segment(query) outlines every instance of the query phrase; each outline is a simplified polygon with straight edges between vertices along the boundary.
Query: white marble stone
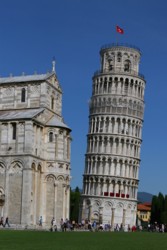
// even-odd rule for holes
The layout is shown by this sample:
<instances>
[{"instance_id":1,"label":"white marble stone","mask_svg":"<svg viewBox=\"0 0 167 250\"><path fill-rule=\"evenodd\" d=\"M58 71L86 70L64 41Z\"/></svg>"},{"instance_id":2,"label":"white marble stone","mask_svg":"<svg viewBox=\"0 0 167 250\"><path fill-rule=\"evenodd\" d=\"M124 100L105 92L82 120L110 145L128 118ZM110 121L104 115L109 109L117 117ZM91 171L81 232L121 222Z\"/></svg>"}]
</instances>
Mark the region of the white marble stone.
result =
<instances>
[{"instance_id":1,"label":"white marble stone","mask_svg":"<svg viewBox=\"0 0 167 250\"><path fill-rule=\"evenodd\" d=\"M43 225L49 225L53 216L59 224L61 218L65 219L69 218L70 166L70 143L71 145L70 128L63 122L62 111L62 91L55 72L49 74L24 76L5 78L0 78L0 95L1 99L0 104L0 216L4 217L8 216L11 224L36 225L39 223L39 217L42 216L43 220Z\"/></svg>"}]
</instances>

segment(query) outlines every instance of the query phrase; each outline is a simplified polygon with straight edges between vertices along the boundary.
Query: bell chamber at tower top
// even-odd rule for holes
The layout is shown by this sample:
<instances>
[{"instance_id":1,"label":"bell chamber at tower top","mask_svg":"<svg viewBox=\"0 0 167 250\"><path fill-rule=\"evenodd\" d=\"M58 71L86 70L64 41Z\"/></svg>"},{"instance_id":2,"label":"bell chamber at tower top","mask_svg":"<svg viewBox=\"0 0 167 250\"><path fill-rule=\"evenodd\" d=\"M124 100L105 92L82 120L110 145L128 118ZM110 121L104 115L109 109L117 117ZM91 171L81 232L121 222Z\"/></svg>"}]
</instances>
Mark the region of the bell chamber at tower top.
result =
<instances>
[{"instance_id":1,"label":"bell chamber at tower top","mask_svg":"<svg viewBox=\"0 0 167 250\"><path fill-rule=\"evenodd\" d=\"M95 72L95 75L104 74L115 74L113 73L120 74L128 74L139 77L144 78L144 76L140 74L139 73L139 69L140 57L141 53L139 49L133 46L118 44L109 44L111 45L106 45L102 47L100 51L101 61L101 70Z\"/></svg>"}]
</instances>

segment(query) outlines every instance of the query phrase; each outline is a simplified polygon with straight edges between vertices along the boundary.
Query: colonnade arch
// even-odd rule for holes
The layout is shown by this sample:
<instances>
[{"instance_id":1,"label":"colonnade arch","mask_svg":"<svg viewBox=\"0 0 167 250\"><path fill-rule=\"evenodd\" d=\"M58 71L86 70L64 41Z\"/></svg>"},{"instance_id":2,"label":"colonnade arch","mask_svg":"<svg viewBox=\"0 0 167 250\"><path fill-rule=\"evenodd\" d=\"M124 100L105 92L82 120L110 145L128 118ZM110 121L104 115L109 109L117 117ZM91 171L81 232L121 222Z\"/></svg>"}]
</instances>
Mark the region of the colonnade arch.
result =
<instances>
[{"instance_id":1,"label":"colonnade arch","mask_svg":"<svg viewBox=\"0 0 167 250\"><path fill-rule=\"evenodd\" d=\"M142 122L142 121L137 119L131 118L122 117L114 116L98 115L100 116L91 116L90 119L89 129L89 133L103 133L118 134L129 135L129 136L141 138Z\"/></svg>"},{"instance_id":2,"label":"colonnade arch","mask_svg":"<svg viewBox=\"0 0 167 250\"><path fill-rule=\"evenodd\" d=\"M124 156L124 155L129 157L138 158L140 157L140 150L141 140L136 140L132 138L123 138L119 136L116 137L104 135L99 135L93 136L89 135L88 140L88 146L87 153L92 154L96 153L103 154L121 155Z\"/></svg>"},{"instance_id":3,"label":"colonnade arch","mask_svg":"<svg viewBox=\"0 0 167 250\"><path fill-rule=\"evenodd\" d=\"M124 114L140 118L141 120L143 117L144 107L144 103L138 100L138 101L132 98L128 98L122 97L117 96L112 98L107 96L106 97L96 96L98 97L93 97L89 103L90 113L91 115L101 113L106 114L110 113L111 114L117 114L117 112L120 116L121 114L126 115Z\"/></svg>"},{"instance_id":4,"label":"colonnade arch","mask_svg":"<svg viewBox=\"0 0 167 250\"><path fill-rule=\"evenodd\" d=\"M105 196L121 198L132 199L137 199L138 180L124 179L116 178L112 176L108 177L92 176L88 176L84 175L84 181L83 179L84 187L83 192L85 195L98 196Z\"/></svg>"},{"instance_id":5,"label":"colonnade arch","mask_svg":"<svg viewBox=\"0 0 167 250\"><path fill-rule=\"evenodd\" d=\"M112 157L108 156L109 157L99 156L88 156L87 154L86 161L86 165L85 174L98 175L118 176L127 178L131 178L138 179L139 160L133 160L125 158Z\"/></svg>"},{"instance_id":6,"label":"colonnade arch","mask_svg":"<svg viewBox=\"0 0 167 250\"><path fill-rule=\"evenodd\" d=\"M143 99L145 87L145 84L143 80L141 79L136 79L133 77L127 77L119 76L115 77L107 76L99 77L94 78L93 85L93 95L108 94L114 94L123 95L128 93L129 96L133 96L140 99Z\"/></svg>"}]
</instances>

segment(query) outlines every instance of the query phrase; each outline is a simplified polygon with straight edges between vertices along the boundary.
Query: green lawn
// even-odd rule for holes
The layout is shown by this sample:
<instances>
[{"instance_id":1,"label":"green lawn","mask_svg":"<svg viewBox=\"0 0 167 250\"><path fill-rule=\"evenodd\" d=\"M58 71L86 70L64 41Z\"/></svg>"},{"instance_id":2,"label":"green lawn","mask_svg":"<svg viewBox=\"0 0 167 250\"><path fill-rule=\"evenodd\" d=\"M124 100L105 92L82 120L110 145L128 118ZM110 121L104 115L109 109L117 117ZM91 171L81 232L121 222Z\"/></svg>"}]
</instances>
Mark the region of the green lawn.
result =
<instances>
[{"instance_id":1,"label":"green lawn","mask_svg":"<svg viewBox=\"0 0 167 250\"><path fill-rule=\"evenodd\" d=\"M133 233L111 232L63 232L48 232L26 231L19 231L5 230L7 231L0 230L0 250L45 250L43 249L51 250L55 249L60 250L65 250L63 249L72 250L134 250L167 250L167 234L157 233L137 232Z\"/></svg>"}]
</instances>

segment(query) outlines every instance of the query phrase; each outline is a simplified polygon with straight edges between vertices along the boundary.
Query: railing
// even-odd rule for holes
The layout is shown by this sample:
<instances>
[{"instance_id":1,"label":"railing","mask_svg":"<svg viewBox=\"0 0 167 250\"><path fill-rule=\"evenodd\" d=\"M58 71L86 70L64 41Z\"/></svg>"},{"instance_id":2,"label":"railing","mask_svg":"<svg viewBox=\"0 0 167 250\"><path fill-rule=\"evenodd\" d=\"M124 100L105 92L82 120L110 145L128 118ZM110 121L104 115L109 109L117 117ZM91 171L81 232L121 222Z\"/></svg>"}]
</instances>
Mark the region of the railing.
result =
<instances>
[{"instance_id":1,"label":"railing","mask_svg":"<svg viewBox=\"0 0 167 250\"><path fill-rule=\"evenodd\" d=\"M112 43L110 44L106 44L101 47L101 50L108 49L114 47L126 47L131 48L137 50L140 54L141 52L141 50L137 47L136 46L125 43Z\"/></svg>"},{"instance_id":2,"label":"railing","mask_svg":"<svg viewBox=\"0 0 167 250\"><path fill-rule=\"evenodd\" d=\"M134 70L124 71L123 69L119 68L114 68L111 70L98 70L94 72L94 76L96 76L106 74L114 74L116 73L124 75L130 75L142 78L143 79L145 79L143 74L139 73Z\"/></svg>"},{"instance_id":3,"label":"railing","mask_svg":"<svg viewBox=\"0 0 167 250\"><path fill-rule=\"evenodd\" d=\"M108 192L104 192L103 194L104 196L117 197L125 198L129 198L129 194L123 194L125 193L119 194L121 193Z\"/></svg>"}]
</instances>

